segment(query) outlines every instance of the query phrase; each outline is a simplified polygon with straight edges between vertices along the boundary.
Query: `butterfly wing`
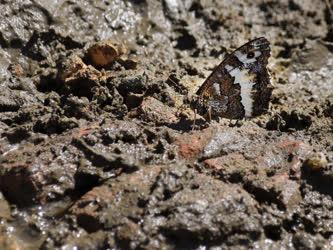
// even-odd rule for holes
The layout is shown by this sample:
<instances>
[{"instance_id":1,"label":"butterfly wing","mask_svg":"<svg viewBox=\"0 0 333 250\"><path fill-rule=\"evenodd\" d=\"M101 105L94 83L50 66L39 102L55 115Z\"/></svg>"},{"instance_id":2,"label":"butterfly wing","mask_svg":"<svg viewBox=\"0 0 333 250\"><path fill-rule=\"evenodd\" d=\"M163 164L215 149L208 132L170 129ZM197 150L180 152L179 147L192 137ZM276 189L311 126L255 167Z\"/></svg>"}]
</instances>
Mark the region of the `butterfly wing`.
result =
<instances>
[{"instance_id":1,"label":"butterfly wing","mask_svg":"<svg viewBox=\"0 0 333 250\"><path fill-rule=\"evenodd\" d=\"M196 93L206 109L210 108L214 116L230 118L231 119L240 119L244 117L250 117L258 115L268 109L269 100L271 96L272 89L267 68L268 59L270 55L270 48L269 43L266 38L261 37L253 40L240 47L225 58L220 65L218 65Z\"/></svg>"}]
</instances>

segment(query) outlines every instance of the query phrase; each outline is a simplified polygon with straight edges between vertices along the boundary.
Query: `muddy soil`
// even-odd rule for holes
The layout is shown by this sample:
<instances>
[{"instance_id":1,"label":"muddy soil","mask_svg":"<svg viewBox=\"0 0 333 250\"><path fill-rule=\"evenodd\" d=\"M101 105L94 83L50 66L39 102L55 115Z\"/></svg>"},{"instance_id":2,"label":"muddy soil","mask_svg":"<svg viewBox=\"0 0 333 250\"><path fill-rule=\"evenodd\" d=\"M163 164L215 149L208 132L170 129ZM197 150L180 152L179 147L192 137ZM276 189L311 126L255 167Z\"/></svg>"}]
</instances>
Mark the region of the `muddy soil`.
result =
<instances>
[{"instance_id":1,"label":"muddy soil","mask_svg":"<svg viewBox=\"0 0 333 250\"><path fill-rule=\"evenodd\" d=\"M1 0L0 5L0 218L0 249L333 249L333 2L321 0L243 1L208 0L107 0L103 1ZM256 37L263 36L270 41L272 51L268 66L274 88L269 110L266 114L250 119L237 121L225 119L208 122L197 115L196 126L192 131L194 114L189 101L208 75L231 50Z\"/></svg>"}]
</instances>

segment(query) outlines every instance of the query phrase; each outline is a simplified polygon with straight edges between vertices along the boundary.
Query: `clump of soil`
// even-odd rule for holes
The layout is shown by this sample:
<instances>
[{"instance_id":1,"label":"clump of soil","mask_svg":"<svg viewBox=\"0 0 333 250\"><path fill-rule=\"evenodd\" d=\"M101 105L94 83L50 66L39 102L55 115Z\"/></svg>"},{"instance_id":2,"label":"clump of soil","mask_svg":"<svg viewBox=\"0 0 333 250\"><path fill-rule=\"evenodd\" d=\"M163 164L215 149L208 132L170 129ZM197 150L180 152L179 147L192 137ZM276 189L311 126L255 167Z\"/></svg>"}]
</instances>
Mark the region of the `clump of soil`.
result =
<instances>
[{"instance_id":1,"label":"clump of soil","mask_svg":"<svg viewBox=\"0 0 333 250\"><path fill-rule=\"evenodd\" d=\"M232 2L228 1L133 0L129 1L17 1L1 1L0 40L0 205L1 226L0 249L43 249L181 249L222 248L241 249L256 248L331 249L333 240L333 192L331 186L333 179L333 60L332 51L333 32L332 5L329 1L309 0ZM264 36L270 41L272 53L268 66L274 90L269 111L261 116L239 121L224 119L209 122L194 113L189 101L208 75L231 50L256 37Z\"/></svg>"}]
</instances>

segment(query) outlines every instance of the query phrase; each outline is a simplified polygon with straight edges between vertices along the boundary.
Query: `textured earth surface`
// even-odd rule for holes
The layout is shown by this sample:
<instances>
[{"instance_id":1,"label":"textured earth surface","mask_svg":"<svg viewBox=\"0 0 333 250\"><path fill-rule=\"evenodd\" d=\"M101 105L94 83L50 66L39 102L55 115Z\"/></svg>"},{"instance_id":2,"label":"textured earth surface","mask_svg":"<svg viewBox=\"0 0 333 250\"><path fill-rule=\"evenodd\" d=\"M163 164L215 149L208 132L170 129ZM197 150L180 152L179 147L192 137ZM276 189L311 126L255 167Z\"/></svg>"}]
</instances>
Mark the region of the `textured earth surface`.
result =
<instances>
[{"instance_id":1,"label":"textured earth surface","mask_svg":"<svg viewBox=\"0 0 333 250\"><path fill-rule=\"evenodd\" d=\"M107 0L101 1L1 0L0 29L0 249L296 249L333 249L333 3L328 0L237 1L215 0ZM258 117L238 121L225 119L209 122L200 117L196 118L196 126L192 131L194 114L189 101L207 76L229 51L256 37L265 36L271 43L272 54L268 65L274 90L269 111Z\"/></svg>"}]
</instances>

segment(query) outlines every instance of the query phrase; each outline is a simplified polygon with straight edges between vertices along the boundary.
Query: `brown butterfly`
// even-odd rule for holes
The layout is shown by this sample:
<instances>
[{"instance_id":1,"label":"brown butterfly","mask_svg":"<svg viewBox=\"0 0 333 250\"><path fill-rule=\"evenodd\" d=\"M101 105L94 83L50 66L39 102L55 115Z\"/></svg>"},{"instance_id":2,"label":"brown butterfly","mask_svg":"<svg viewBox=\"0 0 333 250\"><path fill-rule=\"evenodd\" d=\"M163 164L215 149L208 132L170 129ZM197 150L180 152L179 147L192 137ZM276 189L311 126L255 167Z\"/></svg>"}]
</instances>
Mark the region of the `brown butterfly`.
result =
<instances>
[{"instance_id":1,"label":"brown butterfly","mask_svg":"<svg viewBox=\"0 0 333 250\"><path fill-rule=\"evenodd\" d=\"M215 69L202 85L197 92L198 98L196 102L195 107L200 114L207 117L222 117L232 119L239 119L256 116L265 112L268 108L269 102L271 97L272 89L269 76L267 69L268 59L270 56L270 44L266 38L262 37L253 40L240 47L227 56Z\"/></svg>"}]
</instances>

